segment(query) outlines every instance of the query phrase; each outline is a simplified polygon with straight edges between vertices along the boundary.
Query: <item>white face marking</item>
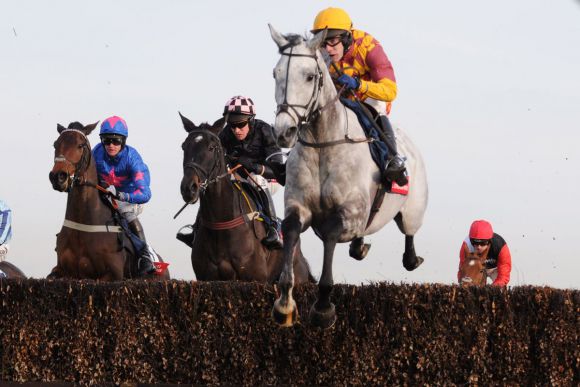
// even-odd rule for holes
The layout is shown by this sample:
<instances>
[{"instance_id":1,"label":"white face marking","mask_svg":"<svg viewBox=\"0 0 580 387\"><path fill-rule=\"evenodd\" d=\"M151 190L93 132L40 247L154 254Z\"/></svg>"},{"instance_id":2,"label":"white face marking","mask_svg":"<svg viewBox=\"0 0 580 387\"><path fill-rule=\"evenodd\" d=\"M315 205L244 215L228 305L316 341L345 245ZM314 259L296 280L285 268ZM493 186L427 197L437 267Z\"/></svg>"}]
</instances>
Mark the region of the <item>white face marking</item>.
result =
<instances>
[{"instance_id":1,"label":"white face marking","mask_svg":"<svg viewBox=\"0 0 580 387\"><path fill-rule=\"evenodd\" d=\"M199 143L203 138L203 136L202 135L198 135L198 136L194 138L194 142L197 143Z\"/></svg>"},{"instance_id":2,"label":"white face marking","mask_svg":"<svg viewBox=\"0 0 580 387\"><path fill-rule=\"evenodd\" d=\"M469 263L469 266L471 266L475 265L475 261L473 260L472 259Z\"/></svg>"}]
</instances>

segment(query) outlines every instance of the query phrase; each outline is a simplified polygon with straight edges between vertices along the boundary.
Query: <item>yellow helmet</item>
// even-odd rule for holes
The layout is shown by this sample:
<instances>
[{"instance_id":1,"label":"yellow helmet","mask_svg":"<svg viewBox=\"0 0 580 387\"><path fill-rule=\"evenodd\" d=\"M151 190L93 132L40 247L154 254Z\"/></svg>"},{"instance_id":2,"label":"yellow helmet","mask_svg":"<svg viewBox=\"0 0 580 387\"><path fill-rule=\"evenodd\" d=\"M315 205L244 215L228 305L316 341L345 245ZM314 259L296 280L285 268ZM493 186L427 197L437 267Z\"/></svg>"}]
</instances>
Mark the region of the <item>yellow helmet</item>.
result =
<instances>
[{"instance_id":1,"label":"yellow helmet","mask_svg":"<svg viewBox=\"0 0 580 387\"><path fill-rule=\"evenodd\" d=\"M352 27L352 22L350 17L343 9L339 8L330 7L319 12L314 20L312 32L314 32L325 29L334 29L341 30L350 31Z\"/></svg>"}]
</instances>

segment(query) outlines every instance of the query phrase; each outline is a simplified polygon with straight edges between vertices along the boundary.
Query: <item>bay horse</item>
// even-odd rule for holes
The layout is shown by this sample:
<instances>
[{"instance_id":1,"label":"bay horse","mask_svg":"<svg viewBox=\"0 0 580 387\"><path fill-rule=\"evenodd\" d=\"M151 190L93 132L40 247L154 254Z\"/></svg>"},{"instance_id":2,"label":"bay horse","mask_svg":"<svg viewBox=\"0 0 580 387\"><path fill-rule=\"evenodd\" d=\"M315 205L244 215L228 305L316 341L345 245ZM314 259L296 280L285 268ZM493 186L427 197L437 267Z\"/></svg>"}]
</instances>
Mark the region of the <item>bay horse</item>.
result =
<instances>
[{"instance_id":1,"label":"bay horse","mask_svg":"<svg viewBox=\"0 0 580 387\"><path fill-rule=\"evenodd\" d=\"M25 274L17 267L13 264L9 262L5 261L0 261L0 279L2 278L13 279L25 279L27 278Z\"/></svg>"},{"instance_id":2,"label":"bay horse","mask_svg":"<svg viewBox=\"0 0 580 387\"><path fill-rule=\"evenodd\" d=\"M142 277L137 277L137 261L134 248L120 226L115 223L112 206L99 193L105 190L98 185L97 169L88 137L99 122L85 126L78 122L73 122L66 128L57 123L58 138L54 143L55 152L54 165L49 175L50 182L56 191L68 193L64 224L57 236L56 250L57 256L57 264L48 277L55 278L90 279L108 281L136 278L153 279L169 279L168 270L159 269L157 273Z\"/></svg>"},{"instance_id":3,"label":"bay horse","mask_svg":"<svg viewBox=\"0 0 580 387\"><path fill-rule=\"evenodd\" d=\"M275 320L280 326L292 326L296 320L296 304L292 297L293 280L293 252L302 232L311 227L324 244L322 275L319 281L318 298L310 310L310 320L314 325L326 328L331 326L336 318L335 306L330 299L333 283L332 265L336 243L351 242L349 255L361 260L370 246L362 238L378 231L393 218L399 229L405 236L404 267L410 271L416 269L424 260L415 253L414 236L422 224L427 204L428 192L425 167L419 150L399 127L395 130L399 152L407 157L406 163L410 182L407 195L386 193L377 212L374 200L380 188L380 173L369 151L369 141L355 114L341 103L326 63L319 49L326 36L326 30L309 39L293 34L283 36L269 25L271 35L281 56L274 69L276 103L277 107L274 132L280 147L292 148L287 161L285 195L285 218L282 225L285 265L280 281L281 295L275 302L272 313Z\"/></svg>"},{"instance_id":4,"label":"bay horse","mask_svg":"<svg viewBox=\"0 0 580 387\"><path fill-rule=\"evenodd\" d=\"M191 255L192 266L197 279L205 281L228 280L254 281L272 284L278 280L284 264L282 250L270 250L261 243L266 234L265 228L259 218L255 201L242 190L241 183L227 167L224 149L218 136L224 125L224 118L219 119L212 125L203 122L199 127L180 113L183 125L188 134L182 146L184 154L183 163L183 176L180 186L181 195L186 204L193 204L200 200ZM308 265L298 245L294 253L293 266L297 283L306 282L314 282Z\"/></svg>"},{"instance_id":5,"label":"bay horse","mask_svg":"<svg viewBox=\"0 0 580 387\"><path fill-rule=\"evenodd\" d=\"M463 262L459 269L459 283L464 286L469 286L473 285L480 286L486 286L488 276L487 273L486 262L489 249L487 249L480 255L476 252L470 252L466 245L465 247L465 257Z\"/></svg>"}]
</instances>

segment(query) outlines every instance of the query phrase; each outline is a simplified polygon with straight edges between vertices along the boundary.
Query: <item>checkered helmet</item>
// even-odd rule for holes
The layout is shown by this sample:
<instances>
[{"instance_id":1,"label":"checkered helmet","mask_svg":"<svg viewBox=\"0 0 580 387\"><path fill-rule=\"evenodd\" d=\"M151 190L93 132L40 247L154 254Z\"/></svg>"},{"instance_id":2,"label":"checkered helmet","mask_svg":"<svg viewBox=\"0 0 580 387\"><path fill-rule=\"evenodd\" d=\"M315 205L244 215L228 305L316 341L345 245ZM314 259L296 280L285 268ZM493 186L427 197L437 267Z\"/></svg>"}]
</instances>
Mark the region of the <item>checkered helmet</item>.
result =
<instances>
[{"instance_id":1,"label":"checkered helmet","mask_svg":"<svg viewBox=\"0 0 580 387\"><path fill-rule=\"evenodd\" d=\"M254 116L256 113L254 104L251 98L242 96L234 96L228 100L225 106L223 115L239 115Z\"/></svg>"}]
</instances>

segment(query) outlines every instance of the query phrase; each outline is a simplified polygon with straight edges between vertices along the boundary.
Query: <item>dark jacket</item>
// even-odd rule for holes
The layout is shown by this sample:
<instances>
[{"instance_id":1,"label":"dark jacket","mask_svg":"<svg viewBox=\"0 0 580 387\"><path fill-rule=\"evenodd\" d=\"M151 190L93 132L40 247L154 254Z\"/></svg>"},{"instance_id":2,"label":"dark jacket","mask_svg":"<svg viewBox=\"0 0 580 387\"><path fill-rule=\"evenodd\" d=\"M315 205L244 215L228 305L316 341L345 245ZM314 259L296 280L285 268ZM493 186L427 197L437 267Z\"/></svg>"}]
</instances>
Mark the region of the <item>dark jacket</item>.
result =
<instances>
[{"instance_id":1,"label":"dark jacket","mask_svg":"<svg viewBox=\"0 0 580 387\"><path fill-rule=\"evenodd\" d=\"M244 140L240 141L236 138L229 124L220 132L219 137L226 151L226 157L231 166L235 165L236 161L241 157L250 158L253 162L264 166L264 173L261 175L268 179L272 179L277 178L271 167L274 164L283 165L282 155L277 155L273 157L266 162L266 158L274 153L282 151L275 141L272 127L263 121L258 119L253 119L250 123L250 129L248 135Z\"/></svg>"}]
</instances>

